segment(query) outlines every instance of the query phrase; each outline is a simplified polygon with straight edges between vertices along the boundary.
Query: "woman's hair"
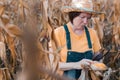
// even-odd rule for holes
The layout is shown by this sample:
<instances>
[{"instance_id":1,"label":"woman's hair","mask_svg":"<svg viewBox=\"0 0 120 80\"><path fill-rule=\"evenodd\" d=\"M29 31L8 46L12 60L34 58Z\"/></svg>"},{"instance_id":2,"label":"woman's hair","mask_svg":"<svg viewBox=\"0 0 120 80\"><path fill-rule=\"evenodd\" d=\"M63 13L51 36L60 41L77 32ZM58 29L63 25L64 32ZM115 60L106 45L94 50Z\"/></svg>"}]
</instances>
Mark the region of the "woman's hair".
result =
<instances>
[{"instance_id":1,"label":"woman's hair","mask_svg":"<svg viewBox=\"0 0 120 80\"><path fill-rule=\"evenodd\" d=\"M81 12L69 12L68 15L71 23L73 23L73 19L78 16L79 16Z\"/></svg>"}]
</instances>

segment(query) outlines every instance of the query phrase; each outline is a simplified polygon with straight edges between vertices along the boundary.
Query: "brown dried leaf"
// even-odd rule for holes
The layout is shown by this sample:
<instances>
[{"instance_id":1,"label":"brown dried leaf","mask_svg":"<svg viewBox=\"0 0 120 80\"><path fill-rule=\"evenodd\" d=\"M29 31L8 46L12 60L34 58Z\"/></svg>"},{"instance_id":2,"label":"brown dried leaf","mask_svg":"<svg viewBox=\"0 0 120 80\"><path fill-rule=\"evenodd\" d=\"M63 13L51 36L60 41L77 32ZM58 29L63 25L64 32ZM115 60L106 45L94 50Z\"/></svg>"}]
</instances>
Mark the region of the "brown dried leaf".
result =
<instances>
[{"instance_id":1,"label":"brown dried leaf","mask_svg":"<svg viewBox=\"0 0 120 80\"><path fill-rule=\"evenodd\" d=\"M19 11L20 17L23 21L25 19L24 12L24 8L21 4L19 6L20 10Z\"/></svg>"},{"instance_id":2,"label":"brown dried leaf","mask_svg":"<svg viewBox=\"0 0 120 80\"><path fill-rule=\"evenodd\" d=\"M102 42L103 38L103 28L102 24L100 24L99 18L95 18L93 19L95 26L94 27L98 35L100 42Z\"/></svg>"},{"instance_id":3,"label":"brown dried leaf","mask_svg":"<svg viewBox=\"0 0 120 80\"><path fill-rule=\"evenodd\" d=\"M22 36L22 32L19 28L19 27L13 24L7 24L5 28L6 28L6 32L12 37L21 37Z\"/></svg>"},{"instance_id":4,"label":"brown dried leaf","mask_svg":"<svg viewBox=\"0 0 120 80\"><path fill-rule=\"evenodd\" d=\"M28 5L27 4L22 1L24 0L19 0L19 10L20 16L23 21L25 20L25 9L29 9Z\"/></svg>"},{"instance_id":5,"label":"brown dried leaf","mask_svg":"<svg viewBox=\"0 0 120 80\"><path fill-rule=\"evenodd\" d=\"M100 80L98 76L97 76L93 70L91 70L90 73L92 80Z\"/></svg>"},{"instance_id":6,"label":"brown dried leaf","mask_svg":"<svg viewBox=\"0 0 120 80\"><path fill-rule=\"evenodd\" d=\"M4 24L7 25L5 24L9 23L10 19L8 15L3 14L1 18Z\"/></svg>"},{"instance_id":7,"label":"brown dried leaf","mask_svg":"<svg viewBox=\"0 0 120 80\"><path fill-rule=\"evenodd\" d=\"M0 6L0 16L2 16L4 12L5 7L4 6Z\"/></svg>"},{"instance_id":8,"label":"brown dried leaf","mask_svg":"<svg viewBox=\"0 0 120 80\"><path fill-rule=\"evenodd\" d=\"M103 22L105 18L105 14L101 14L100 17L100 21L102 21Z\"/></svg>"}]
</instances>

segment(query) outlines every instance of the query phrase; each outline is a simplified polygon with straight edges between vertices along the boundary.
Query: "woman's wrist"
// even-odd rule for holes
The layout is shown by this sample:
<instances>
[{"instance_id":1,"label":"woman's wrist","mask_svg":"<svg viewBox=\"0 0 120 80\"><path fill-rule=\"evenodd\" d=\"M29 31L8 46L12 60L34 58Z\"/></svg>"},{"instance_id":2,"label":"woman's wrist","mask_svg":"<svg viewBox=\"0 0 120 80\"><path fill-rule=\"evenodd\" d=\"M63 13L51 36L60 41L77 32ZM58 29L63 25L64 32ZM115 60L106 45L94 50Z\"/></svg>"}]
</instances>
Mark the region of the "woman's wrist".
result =
<instances>
[{"instance_id":1,"label":"woman's wrist","mask_svg":"<svg viewBox=\"0 0 120 80\"><path fill-rule=\"evenodd\" d=\"M73 66L73 69L82 69L81 64L78 62L74 62L72 66Z\"/></svg>"}]
</instances>

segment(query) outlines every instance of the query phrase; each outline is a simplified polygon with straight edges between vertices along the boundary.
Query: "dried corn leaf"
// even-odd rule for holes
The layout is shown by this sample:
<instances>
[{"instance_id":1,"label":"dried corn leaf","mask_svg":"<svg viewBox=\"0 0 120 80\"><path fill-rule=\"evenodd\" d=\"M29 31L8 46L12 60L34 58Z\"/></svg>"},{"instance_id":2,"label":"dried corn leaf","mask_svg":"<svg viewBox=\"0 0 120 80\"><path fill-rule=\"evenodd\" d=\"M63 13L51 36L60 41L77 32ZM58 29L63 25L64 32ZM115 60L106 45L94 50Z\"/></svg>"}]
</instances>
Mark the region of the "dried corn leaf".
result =
<instances>
[{"instance_id":1,"label":"dried corn leaf","mask_svg":"<svg viewBox=\"0 0 120 80\"><path fill-rule=\"evenodd\" d=\"M22 36L22 32L19 28L19 27L13 24L7 24L5 27L8 34L12 37L21 37Z\"/></svg>"},{"instance_id":2,"label":"dried corn leaf","mask_svg":"<svg viewBox=\"0 0 120 80\"><path fill-rule=\"evenodd\" d=\"M103 26L104 25L100 24L99 18L95 18L93 19L95 26L94 27L99 37L100 42L102 42L103 38Z\"/></svg>"},{"instance_id":3,"label":"dried corn leaf","mask_svg":"<svg viewBox=\"0 0 120 80\"><path fill-rule=\"evenodd\" d=\"M4 24L5 24L9 23L10 19L8 15L3 14L1 18Z\"/></svg>"},{"instance_id":4,"label":"dried corn leaf","mask_svg":"<svg viewBox=\"0 0 120 80\"><path fill-rule=\"evenodd\" d=\"M2 16L4 12L5 7L0 5L0 16Z\"/></svg>"}]
</instances>

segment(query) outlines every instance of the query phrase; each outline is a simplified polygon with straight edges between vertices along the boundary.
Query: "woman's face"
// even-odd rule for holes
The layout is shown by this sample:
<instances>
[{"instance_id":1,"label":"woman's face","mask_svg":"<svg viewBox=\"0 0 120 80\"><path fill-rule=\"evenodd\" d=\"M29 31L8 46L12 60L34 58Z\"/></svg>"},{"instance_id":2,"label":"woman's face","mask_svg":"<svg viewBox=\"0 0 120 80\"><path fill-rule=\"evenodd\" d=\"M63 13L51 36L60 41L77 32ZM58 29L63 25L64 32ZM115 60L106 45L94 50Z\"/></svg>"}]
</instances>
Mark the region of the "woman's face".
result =
<instances>
[{"instance_id":1,"label":"woman's face","mask_svg":"<svg viewBox=\"0 0 120 80\"><path fill-rule=\"evenodd\" d=\"M74 29L79 30L80 29L84 29L84 26L88 24L89 19L91 19L91 14L83 12L81 13L79 13L81 14L73 19L73 23Z\"/></svg>"}]
</instances>

